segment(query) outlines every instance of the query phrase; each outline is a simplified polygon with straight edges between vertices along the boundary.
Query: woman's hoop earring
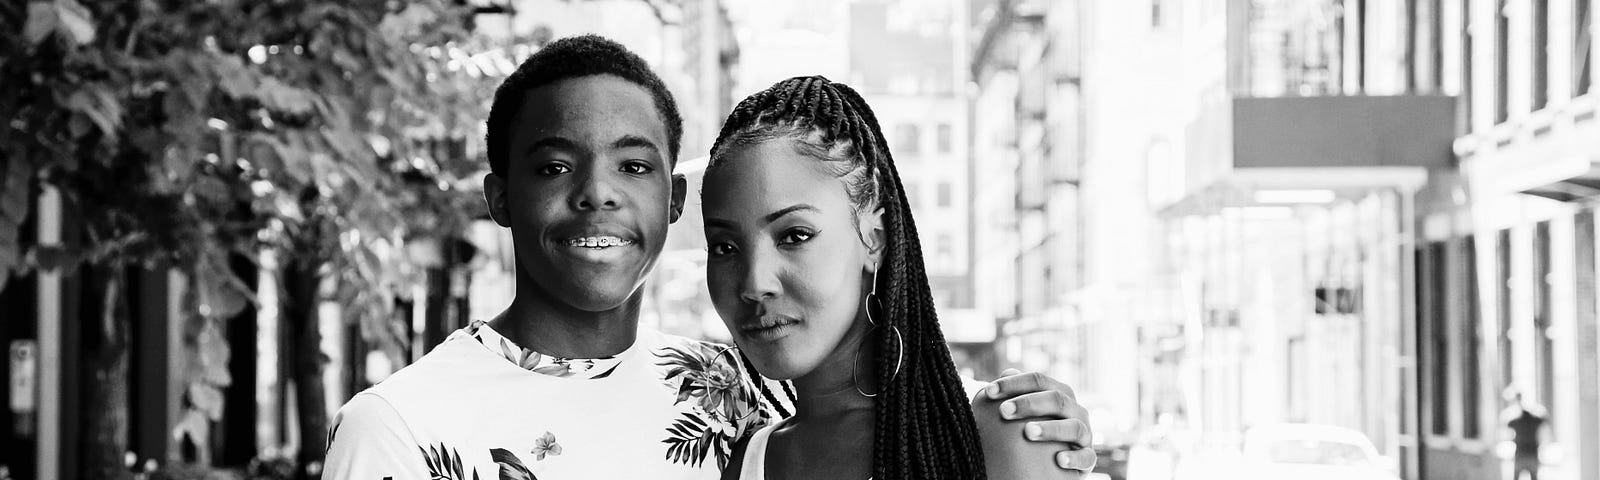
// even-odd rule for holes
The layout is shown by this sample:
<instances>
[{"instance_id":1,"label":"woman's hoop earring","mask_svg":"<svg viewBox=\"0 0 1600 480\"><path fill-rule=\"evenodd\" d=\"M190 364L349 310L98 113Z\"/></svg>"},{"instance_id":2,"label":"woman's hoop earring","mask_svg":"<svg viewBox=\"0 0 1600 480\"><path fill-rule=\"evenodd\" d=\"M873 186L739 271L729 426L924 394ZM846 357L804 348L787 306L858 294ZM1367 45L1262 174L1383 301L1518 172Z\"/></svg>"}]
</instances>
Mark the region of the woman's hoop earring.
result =
<instances>
[{"instance_id":1,"label":"woman's hoop earring","mask_svg":"<svg viewBox=\"0 0 1600 480\"><path fill-rule=\"evenodd\" d=\"M877 327L878 325L873 316L874 305L881 311L881 304L876 295L876 288L878 284L878 274L881 270L881 265L879 270L875 270L873 277L871 290L863 300L863 307L866 312L866 316L870 326Z\"/></svg>"},{"instance_id":2,"label":"woman's hoop earring","mask_svg":"<svg viewBox=\"0 0 1600 480\"><path fill-rule=\"evenodd\" d=\"M738 355L730 355L730 364L739 380L738 382L739 388L743 388L747 386L753 389L758 389L762 387L756 379L752 379L746 386L745 377L745 373ZM744 392L749 395L751 400L750 410L743 415L734 420L742 421L760 410L760 406L757 392ZM738 349L737 345L729 345L719 351L713 359L720 358L725 354Z\"/></svg>"},{"instance_id":3,"label":"woman's hoop earring","mask_svg":"<svg viewBox=\"0 0 1600 480\"><path fill-rule=\"evenodd\" d=\"M897 348L896 363L890 379L885 384L892 383L897 377L902 365L904 349L903 344L903 339L897 327L893 325L889 325L895 336ZM858 349L856 356L852 363L852 380L858 393L866 397L871 398L875 397L882 393L883 389L881 386L878 392L868 393L860 389L860 382L858 378L858 368L860 352Z\"/></svg>"}]
</instances>

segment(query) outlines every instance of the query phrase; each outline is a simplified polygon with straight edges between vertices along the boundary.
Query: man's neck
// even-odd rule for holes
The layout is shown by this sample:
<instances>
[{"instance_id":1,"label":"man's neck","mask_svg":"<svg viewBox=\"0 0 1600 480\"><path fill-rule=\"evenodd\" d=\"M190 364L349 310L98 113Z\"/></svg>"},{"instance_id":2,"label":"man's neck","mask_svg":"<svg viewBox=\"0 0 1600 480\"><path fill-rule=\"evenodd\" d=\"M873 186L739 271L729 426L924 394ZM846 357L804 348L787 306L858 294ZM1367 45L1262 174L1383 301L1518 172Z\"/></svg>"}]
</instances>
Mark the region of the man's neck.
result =
<instances>
[{"instance_id":1,"label":"man's neck","mask_svg":"<svg viewBox=\"0 0 1600 480\"><path fill-rule=\"evenodd\" d=\"M488 323L495 331L520 346L547 355L564 358L602 358L616 355L632 346L637 336L642 289L614 309L598 312L579 310L556 300L536 286L534 282L519 278L514 299L509 307Z\"/></svg>"}]
</instances>

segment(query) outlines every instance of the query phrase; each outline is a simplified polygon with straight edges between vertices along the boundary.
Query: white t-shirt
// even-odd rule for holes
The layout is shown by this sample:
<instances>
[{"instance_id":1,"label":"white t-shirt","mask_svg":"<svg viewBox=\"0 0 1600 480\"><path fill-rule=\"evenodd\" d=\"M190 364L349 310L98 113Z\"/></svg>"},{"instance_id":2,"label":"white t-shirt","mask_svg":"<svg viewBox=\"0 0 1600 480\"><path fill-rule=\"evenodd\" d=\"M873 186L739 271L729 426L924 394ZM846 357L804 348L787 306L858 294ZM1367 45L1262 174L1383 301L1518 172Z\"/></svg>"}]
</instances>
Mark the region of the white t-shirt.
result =
<instances>
[{"instance_id":1,"label":"white t-shirt","mask_svg":"<svg viewBox=\"0 0 1600 480\"><path fill-rule=\"evenodd\" d=\"M641 329L633 346L609 359L575 360L544 357L509 342L480 321L454 334L418 361L351 399L333 419L323 479L533 479L547 480L604 478L713 479L719 476L734 443L773 418L787 417L792 410L792 389L776 382L760 381L764 388L752 388L753 369L725 346Z\"/></svg>"}]
</instances>

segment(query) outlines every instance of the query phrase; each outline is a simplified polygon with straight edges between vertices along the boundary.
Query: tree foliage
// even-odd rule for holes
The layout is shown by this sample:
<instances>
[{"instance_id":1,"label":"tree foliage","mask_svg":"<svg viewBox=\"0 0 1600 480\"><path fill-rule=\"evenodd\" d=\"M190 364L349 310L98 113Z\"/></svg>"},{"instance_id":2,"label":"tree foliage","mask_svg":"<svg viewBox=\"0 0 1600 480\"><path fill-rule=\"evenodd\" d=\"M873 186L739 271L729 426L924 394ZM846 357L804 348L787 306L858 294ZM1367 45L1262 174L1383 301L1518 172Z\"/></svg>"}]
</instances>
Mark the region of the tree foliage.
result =
<instances>
[{"instance_id":1,"label":"tree foliage","mask_svg":"<svg viewBox=\"0 0 1600 480\"><path fill-rule=\"evenodd\" d=\"M177 268L189 274L191 289L186 343L192 351L185 409L176 434L204 440L209 423L221 418L221 388L229 384L221 322L255 302L250 288L229 267L231 254L253 258L264 248L280 250L283 261L317 265L338 278L338 299L369 342L399 343L390 310L395 289L416 280L401 251L408 239L460 233L481 206L466 182L484 168L472 155L496 80L480 73L485 58L464 53L496 47L472 36L469 9L450 1L156 0L81 3L77 0L35 0L0 4L0 116L6 120L0 145L0 289L13 274L33 269L116 263ZM83 248L35 244L17 234L30 213L35 181L57 189L80 217L85 237Z\"/></svg>"}]
</instances>

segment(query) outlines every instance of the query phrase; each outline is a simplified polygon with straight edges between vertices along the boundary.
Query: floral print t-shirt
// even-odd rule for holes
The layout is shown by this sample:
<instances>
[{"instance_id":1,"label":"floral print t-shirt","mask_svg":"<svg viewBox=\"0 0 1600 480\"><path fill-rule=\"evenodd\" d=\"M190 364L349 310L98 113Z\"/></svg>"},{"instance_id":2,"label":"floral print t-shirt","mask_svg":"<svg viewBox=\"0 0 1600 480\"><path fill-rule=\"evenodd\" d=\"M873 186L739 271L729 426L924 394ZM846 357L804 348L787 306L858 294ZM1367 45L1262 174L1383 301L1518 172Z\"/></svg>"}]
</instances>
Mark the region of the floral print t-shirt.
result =
<instances>
[{"instance_id":1,"label":"floral print t-shirt","mask_svg":"<svg viewBox=\"0 0 1600 480\"><path fill-rule=\"evenodd\" d=\"M480 321L453 334L417 362L358 395L340 409L332 423L323 479L555 479L606 478L715 479L727 462L733 444L772 418L787 417L792 410L792 391L784 384L763 380L727 346L684 338L641 328L634 345L613 358L567 359L545 356L512 343Z\"/></svg>"}]
</instances>

